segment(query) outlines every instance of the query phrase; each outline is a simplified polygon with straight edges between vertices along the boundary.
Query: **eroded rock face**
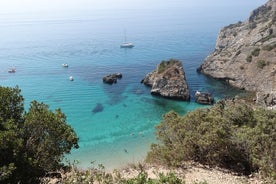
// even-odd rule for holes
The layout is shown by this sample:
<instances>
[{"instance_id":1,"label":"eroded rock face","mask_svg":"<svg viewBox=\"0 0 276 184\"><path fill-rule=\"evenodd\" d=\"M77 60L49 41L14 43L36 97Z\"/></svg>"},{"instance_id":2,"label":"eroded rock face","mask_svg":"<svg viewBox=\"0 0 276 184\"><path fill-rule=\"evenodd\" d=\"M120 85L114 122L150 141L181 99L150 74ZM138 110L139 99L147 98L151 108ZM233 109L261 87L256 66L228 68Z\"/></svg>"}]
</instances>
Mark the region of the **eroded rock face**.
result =
<instances>
[{"instance_id":1,"label":"eroded rock face","mask_svg":"<svg viewBox=\"0 0 276 184\"><path fill-rule=\"evenodd\" d=\"M177 60L171 60L167 61L162 61L157 67L157 69L150 73L146 75L146 76L141 82L148 86L149 86L153 89L151 89L151 94L173 99L186 101L190 100L190 95L184 72L183 67L181 62Z\"/></svg>"},{"instance_id":2,"label":"eroded rock face","mask_svg":"<svg viewBox=\"0 0 276 184\"><path fill-rule=\"evenodd\" d=\"M221 30L218 36L215 51L209 55L198 69L199 72L209 75L215 78L226 80L231 85L246 90L260 92L267 94L271 94L276 93L276 12L276 0L269 0L266 4L253 11L247 21L229 25Z\"/></svg>"},{"instance_id":3,"label":"eroded rock face","mask_svg":"<svg viewBox=\"0 0 276 184\"><path fill-rule=\"evenodd\" d=\"M256 97L256 103L259 105L266 107L270 109L276 109L276 93L270 93L258 92L256 95L257 99Z\"/></svg>"}]
</instances>

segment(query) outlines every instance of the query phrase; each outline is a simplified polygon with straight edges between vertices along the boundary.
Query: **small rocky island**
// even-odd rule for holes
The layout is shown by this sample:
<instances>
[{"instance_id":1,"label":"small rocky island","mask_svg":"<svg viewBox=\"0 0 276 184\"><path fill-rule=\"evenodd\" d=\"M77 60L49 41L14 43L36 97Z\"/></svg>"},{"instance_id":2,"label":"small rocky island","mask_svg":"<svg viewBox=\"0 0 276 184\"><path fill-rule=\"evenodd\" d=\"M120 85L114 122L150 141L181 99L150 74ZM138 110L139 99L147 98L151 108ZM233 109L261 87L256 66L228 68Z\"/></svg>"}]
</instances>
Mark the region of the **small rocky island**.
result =
<instances>
[{"instance_id":1,"label":"small rocky island","mask_svg":"<svg viewBox=\"0 0 276 184\"><path fill-rule=\"evenodd\" d=\"M207 57L202 65L198 69L199 72L211 76L215 78L224 80L231 85L246 90L256 92L256 102L261 105L271 108L276 108L276 0L269 0L266 4L254 10L251 14L247 21L241 22L224 27L220 32L218 36L215 50Z\"/></svg>"},{"instance_id":2,"label":"small rocky island","mask_svg":"<svg viewBox=\"0 0 276 184\"><path fill-rule=\"evenodd\" d=\"M103 77L103 82L109 84L117 83L117 79L121 79L122 78L122 74L120 73L113 73L115 74L110 74L108 75Z\"/></svg>"},{"instance_id":3,"label":"small rocky island","mask_svg":"<svg viewBox=\"0 0 276 184\"><path fill-rule=\"evenodd\" d=\"M184 72L182 63L178 60L173 59L166 61L162 61L157 67L157 69L146 75L146 77L140 82L146 85L151 87L151 94L154 95L161 96L167 98L178 100L189 101L190 99L190 94L186 80L185 76L185 72Z\"/></svg>"}]
</instances>

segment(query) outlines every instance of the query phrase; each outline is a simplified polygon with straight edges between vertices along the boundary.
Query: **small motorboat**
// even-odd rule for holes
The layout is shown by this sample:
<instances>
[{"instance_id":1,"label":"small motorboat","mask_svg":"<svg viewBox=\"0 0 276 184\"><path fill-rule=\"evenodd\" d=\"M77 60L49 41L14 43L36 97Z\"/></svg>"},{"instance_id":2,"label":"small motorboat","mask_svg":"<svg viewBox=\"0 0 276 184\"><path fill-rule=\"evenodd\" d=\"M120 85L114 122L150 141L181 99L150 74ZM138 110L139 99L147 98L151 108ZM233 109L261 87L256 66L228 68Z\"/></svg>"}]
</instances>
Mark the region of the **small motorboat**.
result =
<instances>
[{"instance_id":1,"label":"small motorboat","mask_svg":"<svg viewBox=\"0 0 276 184\"><path fill-rule=\"evenodd\" d=\"M14 68L12 68L7 71L10 73L15 73L16 71L16 69Z\"/></svg>"},{"instance_id":2,"label":"small motorboat","mask_svg":"<svg viewBox=\"0 0 276 184\"><path fill-rule=\"evenodd\" d=\"M71 75L69 78L70 81L74 81L74 79Z\"/></svg>"},{"instance_id":3,"label":"small motorboat","mask_svg":"<svg viewBox=\"0 0 276 184\"><path fill-rule=\"evenodd\" d=\"M63 63L62 66L64 67L68 67L70 66L66 63Z\"/></svg>"}]
</instances>

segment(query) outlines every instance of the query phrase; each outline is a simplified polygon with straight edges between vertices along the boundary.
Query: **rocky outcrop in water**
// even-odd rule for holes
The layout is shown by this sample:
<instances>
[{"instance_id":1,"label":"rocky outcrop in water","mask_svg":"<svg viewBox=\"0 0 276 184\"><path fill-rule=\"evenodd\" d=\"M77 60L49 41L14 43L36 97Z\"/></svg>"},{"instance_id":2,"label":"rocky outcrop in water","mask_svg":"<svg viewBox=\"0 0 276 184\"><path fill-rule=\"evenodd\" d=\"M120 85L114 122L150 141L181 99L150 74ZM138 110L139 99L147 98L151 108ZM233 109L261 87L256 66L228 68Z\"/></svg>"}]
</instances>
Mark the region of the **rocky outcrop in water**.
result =
<instances>
[{"instance_id":1,"label":"rocky outcrop in water","mask_svg":"<svg viewBox=\"0 0 276 184\"><path fill-rule=\"evenodd\" d=\"M121 79L122 78L122 74L120 73L116 73L114 74L110 74L104 77L103 78L103 82L106 83L110 84L117 83L117 79Z\"/></svg>"},{"instance_id":2,"label":"rocky outcrop in water","mask_svg":"<svg viewBox=\"0 0 276 184\"><path fill-rule=\"evenodd\" d=\"M195 102L199 103L200 104L206 105L210 105L214 103L214 99L210 93L201 92L197 91L195 94Z\"/></svg>"},{"instance_id":3,"label":"rocky outcrop in water","mask_svg":"<svg viewBox=\"0 0 276 184\"><path fill-rule=\"evenodd\" d=\"M151 94L173 99L186 101L190 100L190 95L183 68L182 64L180 61L171 59L172 60L166 61L162 61L157 67L157 69L150 73L146 75L146 77L140 82L146 85L151 87Z\"/></svg>"},{"instance_id":4,"label":"rocky outcrop in water","mask_svg":"<svg viewBox=\"0 0 276 184\"><path fill-rule=\"evenodd\" d=\"M207 75L223 80L236 87L250 91L259 92L256 94L267 94L273 99L269 101L276 101L275 97L276 95L276 12L276 0L269 0L266 4L258 8L252 12L248 20L244 22L239 22L223 28L220 32L217 39L215 51L209 55L198 69L198 71ZM262 102L258 101L258 103L265 104ZM267 105L274 103L265 103Z\"/></svg>"}]
</instances>

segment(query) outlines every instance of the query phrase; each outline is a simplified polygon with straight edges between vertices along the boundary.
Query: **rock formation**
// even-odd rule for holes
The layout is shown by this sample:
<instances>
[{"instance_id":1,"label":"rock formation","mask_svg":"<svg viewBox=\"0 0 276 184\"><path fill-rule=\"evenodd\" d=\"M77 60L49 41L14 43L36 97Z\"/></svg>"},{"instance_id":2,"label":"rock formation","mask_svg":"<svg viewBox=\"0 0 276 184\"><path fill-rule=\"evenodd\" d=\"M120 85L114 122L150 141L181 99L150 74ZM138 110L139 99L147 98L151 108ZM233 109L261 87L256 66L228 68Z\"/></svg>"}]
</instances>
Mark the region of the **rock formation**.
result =
<instances>
[{"instance_id":1,"label":"rock formation","mask_svg":"<svg viewBox=\"0 0 276 184\"><path fill-rule=\"evenodd\" d=\"M220 32L217 39L215 51L209 55L198 69L198 71L210 76L227 81L230 85L250 91L254 91L261 96L271 96L269 102L265 102L266 106L273 106L273 103L276 103L276 12L276 0L269 0L266 4L258 8L252 12L248 20L244 22L239 22L223 28ZM257 100L262 98L257 96ZM263 104L264 102L257 101Z\"/></svg>"},{"instance_id":2,"label":"rock formation","mask_svg":"<svg viewBox=\"0 0 276 184\"><path fill-rule=\"evenodd\" d=\"M103 78L103 82L106 83L110 84L117 83L117 79L121 79L122 78L122 74L120 73L116 73L114 74L110 74L104 77Z\"/></svg>"},{"instance_id":3,"label":"rock formation","mask_svg":"<svg viewBox=\"0 0 276 184\"><path fill-rule=\"evenodd\" d=\"M190 95L187 83L185 77L185 75L182 64L180 61L171 59L172 60L166 61L162 61L157 67L157 69L150 73L146 75L146 77L140 82L152 88L151 90L151 94L173 99L186 101L190 100Z\"/></svg>"},{"instance_id":4,"label":"rock formation","mask_svg":"<svg viewBox=\"0 0 276 184\"><path fill-rule=\"evenodd\" d=\"M210 105L214 103L214 99L210 93L201 92L197 91L195 94L195 101L200 104L206 105Z\"/></svg>"}]
</instances>

